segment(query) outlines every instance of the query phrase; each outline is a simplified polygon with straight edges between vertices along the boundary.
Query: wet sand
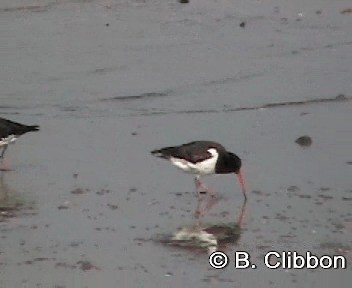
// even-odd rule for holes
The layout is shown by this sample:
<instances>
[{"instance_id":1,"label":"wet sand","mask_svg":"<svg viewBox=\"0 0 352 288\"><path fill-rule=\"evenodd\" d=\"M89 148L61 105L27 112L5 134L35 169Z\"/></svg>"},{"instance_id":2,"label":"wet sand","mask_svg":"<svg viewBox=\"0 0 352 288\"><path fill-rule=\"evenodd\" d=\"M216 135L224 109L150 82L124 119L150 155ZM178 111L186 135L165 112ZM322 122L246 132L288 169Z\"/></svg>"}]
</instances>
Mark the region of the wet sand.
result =
<instances>
[{"instance_id":1,"label":"wet sand","mask_svg":"<svg viewBox=\"0 0 352 288\"><path fill-rule=\"evenodd\" d=\"M13 170L0 174L0 287L273 287L350 287L352 258L352 199L351 162L352 132L351 77L352 15L340 12L352 6L348 0L336 3L327 1L229 1L191 0L189 4L180 4L175 1L8 1L1 2L0 11L1 62L0 79L0 116L23 123L40 125L42 131L25 135L9 148L7 156ZM205 177L204 182L218 192L218 200L198 221L194 216L197 204L192 177L183 174L169 164L152 157L149 150L203 139L218 141L243 159L249 191L249 200L240 223L243 196L234 176ZM345 256L349 264L346 270L307 270L267 269L263 263L263 255L271 250ZM178 231L187 231L200 226L212 233L220 226L230 230L220 248L231 257L227 269L215 270L209 266L207 249L171 243ZM232 255L238 250L248 251L258 268L254 270L235 270ZM301 147L294 141L305 134L313 140L309 147Z\"/></svg>"}]
</instances>

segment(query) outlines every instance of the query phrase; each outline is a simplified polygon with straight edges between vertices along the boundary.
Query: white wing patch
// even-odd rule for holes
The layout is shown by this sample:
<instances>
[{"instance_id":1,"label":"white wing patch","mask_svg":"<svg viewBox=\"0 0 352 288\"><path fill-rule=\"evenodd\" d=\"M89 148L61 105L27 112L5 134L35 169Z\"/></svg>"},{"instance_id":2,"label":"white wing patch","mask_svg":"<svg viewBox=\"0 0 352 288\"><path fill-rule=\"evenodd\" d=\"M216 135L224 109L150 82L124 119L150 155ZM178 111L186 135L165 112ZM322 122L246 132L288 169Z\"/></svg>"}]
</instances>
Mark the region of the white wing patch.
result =
<instances>
[{"instance_id":1,"label":"white wing patch","mask_svg":"<svg viewBox=\"0 0 352 288\"><path fill-rule=\"evenodd\" d=\"M212 156L210 158L203 161L202 162L194 163L189 162L183 159L171 157L170 159L173 164L174 165L179 168L188 173L203 175L211 174L215 173L215 168L216 164L219 155L215 148L211 148L207 150Z\"/></svg>"},{"instance_id":2,"label":"white wing patch","mask_svg":"<svg viewBox=\"0 0 352 288\"><path fill-rule=\"evenodd\" d=\"M10 135L7 137L3 137L5 138L0 139L0 147L13 143L17 139L15 135Z\"/></svg>"}]
</instances>

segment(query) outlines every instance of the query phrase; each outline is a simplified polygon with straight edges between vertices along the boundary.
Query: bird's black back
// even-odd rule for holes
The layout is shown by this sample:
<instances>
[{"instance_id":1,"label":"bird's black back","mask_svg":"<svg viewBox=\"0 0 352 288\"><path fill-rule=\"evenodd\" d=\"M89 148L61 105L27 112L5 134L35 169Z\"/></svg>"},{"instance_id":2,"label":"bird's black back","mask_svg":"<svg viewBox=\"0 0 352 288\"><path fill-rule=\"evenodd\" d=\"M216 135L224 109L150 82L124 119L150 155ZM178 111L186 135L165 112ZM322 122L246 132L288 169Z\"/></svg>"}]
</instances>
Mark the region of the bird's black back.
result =
<instances>
[{"instance_id":1,"label":"bird's black back","mask_svg":"<svg viewBox=\"0 0 352 288\"><path fill-rule=\"evenodd\" d=\"M151 152L153 155L161 158L168 159L171 157L177 158L184 159L192 163L196 163L208 159L212 156L208 151L209 149L214 148L220 153L226 153L225 148L220 144L215 142L209 141L195 141L189 143L178 146L172 147L167 147L157 150Z\"/></svg>"}]
</instances>

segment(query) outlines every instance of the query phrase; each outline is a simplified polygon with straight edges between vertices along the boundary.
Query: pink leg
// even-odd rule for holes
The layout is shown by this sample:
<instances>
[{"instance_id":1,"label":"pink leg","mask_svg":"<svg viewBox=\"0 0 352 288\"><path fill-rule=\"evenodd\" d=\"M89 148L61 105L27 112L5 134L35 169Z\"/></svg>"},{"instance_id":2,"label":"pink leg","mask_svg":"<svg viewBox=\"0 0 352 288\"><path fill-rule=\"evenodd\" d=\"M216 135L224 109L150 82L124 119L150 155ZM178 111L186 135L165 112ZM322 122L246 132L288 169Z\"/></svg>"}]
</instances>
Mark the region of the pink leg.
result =
<instances>
[{"instance_id":1,"label":"pink leg","mask_svg":"<svg viewBox=\"0 0 352 288\"><path fill-rule=\"evenodd\" d=\"M238 221L237 222L237 223L240 228L242 227L242 223L245 215L247 211L247 203L246 199L243 203L239 217Z\"/></svg>"},{"instance_id":2,"label":"pink leg","mask_svg":"<svg viewBox=\"0 0 352 288\"><path fill-rule=\"evenodd\" d=\"M199 191L201 187L201 181L199 180L199 176L197 176L194 181L195 181L196 193L197 191L198 197L199 195Z\"/></svg>"}]
</instances>

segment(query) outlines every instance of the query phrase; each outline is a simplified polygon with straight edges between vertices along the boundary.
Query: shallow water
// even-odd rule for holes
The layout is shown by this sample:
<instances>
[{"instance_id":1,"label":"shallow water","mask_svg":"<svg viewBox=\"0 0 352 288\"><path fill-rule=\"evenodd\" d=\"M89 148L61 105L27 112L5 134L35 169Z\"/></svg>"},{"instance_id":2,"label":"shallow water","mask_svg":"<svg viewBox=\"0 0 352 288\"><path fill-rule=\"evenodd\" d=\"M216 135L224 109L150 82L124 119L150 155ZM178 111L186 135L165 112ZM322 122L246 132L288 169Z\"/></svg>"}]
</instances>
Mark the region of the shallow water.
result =
<instances>
[{"instance_id":1,"label":"shallow water","mask_svg":"<svg viewBox=\"0 0 352 288\"><path fill-rule=\"evenodd\" d=\"M236 1L191 0L189 4L180 4L175 1L3 1L0 8L2 46L0 78L1 88L0 116L28 124L39 124L42 131L25 135L9 148L7 156L13 170L2 174L0 186L0 287L214 287L303 287L350 287L352 258L352 204L351 157L352 137L351 73L352 17L339 11L351 5L348 0L335 3L318 0L308 1ZM150 155L152 149L205 139L218 141L243 159L249 191L249 198L238 235L220 248L230 256L230 265L222 271L209 267L207 250L172 245L163 241L184 227L216 227L223 225L237 229L243 199L235 177L227 175L207 177L203 180L217 192L219 201L197 220L194 216L197 205L192 178ZM263 255L271 250L310 252L317 255L344 255L348 262L347 270L270 270L263 265ZM237 250L248 251L258 266L256 270L235 270L232 256ZM313 141L311 147L301 147L294 142L301 135L309 135ZM244 29L238 25L245 20Z\"/></svg>"}]
</instances>

